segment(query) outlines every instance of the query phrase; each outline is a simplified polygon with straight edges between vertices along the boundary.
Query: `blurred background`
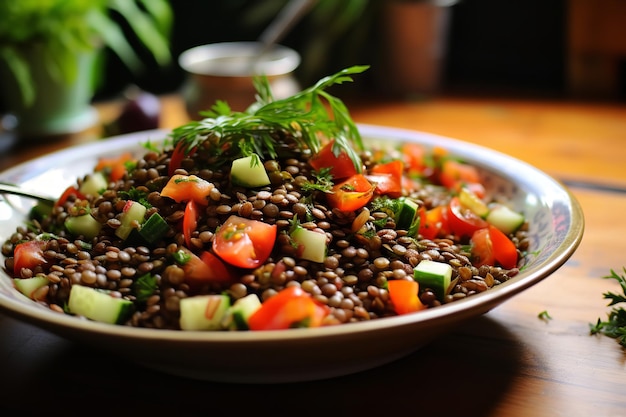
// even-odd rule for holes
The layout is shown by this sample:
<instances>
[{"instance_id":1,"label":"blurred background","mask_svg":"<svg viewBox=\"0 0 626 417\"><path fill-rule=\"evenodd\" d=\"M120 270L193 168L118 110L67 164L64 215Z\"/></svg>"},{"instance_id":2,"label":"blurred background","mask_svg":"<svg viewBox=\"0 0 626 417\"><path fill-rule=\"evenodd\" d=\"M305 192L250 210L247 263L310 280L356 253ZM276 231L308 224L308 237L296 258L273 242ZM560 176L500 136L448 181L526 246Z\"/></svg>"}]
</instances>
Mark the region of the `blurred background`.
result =
<instances>
[{"instance_id":1,"label":"blurred background","mask_svg":"<svg viewBox=\"0 0 626 417\"><path fill-rule=\"evenodd\" d=\"M626 2L618 0L462 0L449 2L446 12L447 23L440 40L442 62L438 63L438 80L434 89L424 93L499 94L518 96L575 97L626 101L626 40L621 27L626 18ZM394 79L394 69L388 67L389 38L399 34L388 33L402 24L418 32L426 28L419 21L399 23L394 21L390 11L393 7L408 9L421 1L415 0L357 0L321 1L281 43L295 49L302 55L303 61L296 74L302 84L307 85L325 75L354 64L371 64L372 69L351 88L370 94L394 93L385 86L385 80ZM256 39L280 7L285 4L285 0L182 0L170 2L175 15L170 47L175 58L183 51L194 46L208 43ZM133 74L112 54L107 61L106 81L97 92L97 100L116 96L127 84L135 84L150 92L161 93L173 92L180 88L185 76L175 61L168 67L154 66L142 74ZM401 52L408 63L415 52L408 49ZM395 13L401 16L411 12L399 11ZM423 65L430 65L427 59L422 59ZM321 3L328 3L322 11ZM150 57L145 58L150 66Z\"/></svg>"},{"instance_id":2,"label":"blurred background","mask_svg":"<svg viewBox=\"0 0 626 417\"><path fill-rule=\"evenodd\" d=\"M359 77L358 82L342 87L342 95L354 94L375 98L388 97L418 100L442 94L481 96L572 98L618 102L626 101L626 39L621 28L626 19L626 0L377 0L318 0L309 12L280 43L297 51L303 58L294 75L301 86L307 87L322 77L353 65L371 65L371 69ZM12 27L10 22L0 25L0 64L16 64L16 55L51 41L63 31L79 34L75 43L91 44L94 33L109 47L100 50L96 64L100 80L88 94L92 101L104 101L122 97L130 85L157 95L181 92L187 76L176 61L182 52L198 45L235 41L255 41L288 0L99 0L92 2L48 0L44 10L36 0L12 1L0 0L3 13L0 24L14 14L23 20ZM44 58L35 58L30 69L50 78L66 59L77 56L62 35L55 45L49 45ZM18 96L9 90L19 83L5 76L0 66L0 90L0 113L12 110L1 98ZM86 110L73 109L56 118L71 120L75 128L91 116ZM60 106L57 90L40 88L40 97L49 101L48 116ZM65 62L65 69L87 78L88 71L78 70L77 64ZM131 46L133 57L114 47L125 41ZM167 64L162 48L170 48L171 60ZM152 21L143 16L146 11L162 18ZM159 43L158 30L170 44ZM136 58L143 63L143 67L128 64ZM84 10L92 7L100 7L99 14ZM170 4L171 10L164 11L163 4Z\"/></svg>"}]
</instances>

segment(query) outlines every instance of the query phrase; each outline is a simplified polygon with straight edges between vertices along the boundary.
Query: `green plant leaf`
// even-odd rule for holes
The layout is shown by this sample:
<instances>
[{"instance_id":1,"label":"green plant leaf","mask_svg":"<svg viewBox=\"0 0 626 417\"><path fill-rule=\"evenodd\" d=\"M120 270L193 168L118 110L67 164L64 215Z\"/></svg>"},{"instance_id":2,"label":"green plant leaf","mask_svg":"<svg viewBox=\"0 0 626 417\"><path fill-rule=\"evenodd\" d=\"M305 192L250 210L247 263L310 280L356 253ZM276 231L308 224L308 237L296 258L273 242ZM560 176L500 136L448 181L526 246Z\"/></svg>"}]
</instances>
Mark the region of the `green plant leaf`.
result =
<instances>
[{"instance_id":1,"label":"green plant leaf","mask_svg":"<svg viewBox=\"0 0 626 417\"><path fill-rule=\"evenodd\" d=\"M0 56L4 61L15 78L20 90L22 94L22 100L25 107L29 107L34 103L35 97L35 90L30 71L27 63L23 56L14 49L12 48L0 48Z\"/></svg>"},{"instance_id":2,"label":"green plant leaf","mask_svg":"<svg viewBox=\"0 0 626 417\"><path fill-rule=\"evenodd\" d=\"M161 65L165 65L169 63L171 58L168 45L159 31L155 22L149 14L143 12L134 1L122 0L110 0L109 7L122 15L126 20L142 43L151 51L157 61Z\"/></svg>"},{"instance_id":3,"label":"green plant leaf","mask_svg":"<svg viewBox=\"0 0 626 417\"><path fill-rule=\"evenodd\" d=\"M138 71L142 67L142 63L137 57L134 51L128 42L120 28L112 21L108 17L101 13L89 13L88 18L90 23L101 35L104 43L115 52L124 63L133 71Z\"/></svg>"}]
</instances>

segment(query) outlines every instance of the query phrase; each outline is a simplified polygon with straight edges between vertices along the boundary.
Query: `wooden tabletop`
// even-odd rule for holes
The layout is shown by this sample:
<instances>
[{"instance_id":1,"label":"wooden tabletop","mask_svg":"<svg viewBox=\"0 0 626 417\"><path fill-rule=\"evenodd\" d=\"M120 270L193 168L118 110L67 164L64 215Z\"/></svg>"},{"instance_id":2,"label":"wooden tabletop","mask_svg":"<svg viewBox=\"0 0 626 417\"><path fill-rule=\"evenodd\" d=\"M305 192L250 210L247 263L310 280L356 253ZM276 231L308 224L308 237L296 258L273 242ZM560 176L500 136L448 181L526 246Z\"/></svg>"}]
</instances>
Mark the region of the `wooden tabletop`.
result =
<instances>
[{"instance_id":1,"label":"wooden tabletop","mask_svg":"<svg viewBox=\"0 0 626 417\"><path fill-rule=\"evenodd\" d=\"M187 380L150 371L102 352L94 351L0 314L0 398L10 415L161 415L184 416L207 415L322 415L525 416L626 416L626 352L614 339L589 334L589 324L607 316L610 309L601 295L607 291L620 292L616 281L603 279L612 269L621 271L626 262L626 106L614 104L444 97L415 102L365 102L349 103L356 122L420 130L477 143L517 157L566 182L583 207L586 221L585 235L579 249L563 267L547 279L481 317L470 322L403 359L369 371L330 380L286 385L233 385ZM89 137L68 138L37 146L14 148L0 155L0 170L41 154L93 139ZM187 118L177 96L163 97L163 127L170 128L183 123ZM114 117L118 108L114 102L97 106L104 121ZM550 320L539 319L539 313L547 311Z\"/></svg>"}]
</instances>

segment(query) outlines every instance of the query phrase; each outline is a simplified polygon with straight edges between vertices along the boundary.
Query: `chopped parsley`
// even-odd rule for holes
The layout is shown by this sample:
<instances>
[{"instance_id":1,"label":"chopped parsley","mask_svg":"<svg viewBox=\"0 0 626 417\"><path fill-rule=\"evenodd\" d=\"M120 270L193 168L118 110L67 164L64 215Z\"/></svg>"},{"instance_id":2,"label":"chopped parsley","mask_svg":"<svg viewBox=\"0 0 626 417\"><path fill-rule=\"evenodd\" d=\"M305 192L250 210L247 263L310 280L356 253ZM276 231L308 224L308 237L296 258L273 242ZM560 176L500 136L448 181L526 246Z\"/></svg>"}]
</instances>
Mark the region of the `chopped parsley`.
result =
<instances>
[{"instance_id":1,"label":"chopped parsley","mask_svg":"<svg viewBox=\"0 0 626 417\"><path fill-rule=\"evenodd\" d=\"M117 193L119 197L125 200L130 200L135 201L147 208L151 208L153 206L147 201L148 192L140 190L136 188L132 187L128 191L120 190Z\"/></svg>"},{"instance_id":2,"label":"chopped parsley","mask_svg":"<svg viewBox=\"0 0 626 417\"><path fill-rule=\"evenodd\" d=\"M538 314L538 318L544 321L548 321L552 319L552 318L546 309Z\"/></svg>"},{"instance_id":3,"label":"chopped parsley","mask_svg":"<svg viewBox=\"0 0 626 417\"><path fill-rule=\"evenodd\" d=\"M135 295L137 302L145 302L148 298L154 294L158 286L157 280L155 276L149 273L146 273L137 279L134 284L134 288Z\"/></svg>"},{"instance_id":4,"label":"chopped parsley","mask_svg":"<svg viewBox=\"0 0 626 417\"><path fill-rule=\"evenodd\" d=\"M172 254L173 257L176 263L180 265L184 265L191 260L191 255L185 251L181 249Z\"/></svg>"},{"instance_id":5,"label":"chopped parsley","mask_svg":"<svg viewBox=\"0 0 626 417\"><path fill-rule=\"evenodd\" d=\"M333 186L332 175L330 174L331 166L326 168L322 168L318 171L314 171L310 174L315 178L315 182L307 182L302 185L302 189L305 191L311 191L315 190L325 192L330 192Z\"/></svg>"}]
</instances>

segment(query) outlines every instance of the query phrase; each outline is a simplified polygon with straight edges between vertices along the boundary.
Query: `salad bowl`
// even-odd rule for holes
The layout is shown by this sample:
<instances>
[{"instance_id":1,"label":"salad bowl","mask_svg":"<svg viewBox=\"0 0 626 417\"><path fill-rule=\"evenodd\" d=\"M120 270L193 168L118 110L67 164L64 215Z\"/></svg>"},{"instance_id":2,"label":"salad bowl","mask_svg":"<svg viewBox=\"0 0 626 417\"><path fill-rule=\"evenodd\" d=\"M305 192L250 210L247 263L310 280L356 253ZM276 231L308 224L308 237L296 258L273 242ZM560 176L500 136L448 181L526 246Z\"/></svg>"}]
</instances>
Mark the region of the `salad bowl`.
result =
<instances>
[{"instance_id":1,"label":"salad bowl","mask_svg":"<svg viewBox=\"0 0 626 417\"><path fill-rule=\"evenodd\" d=\"M584 218L580 205L568 190L555 179L522 161L483 147L457 140L421 132L366 125L358 125L365 142L394 143L410 142L445 148L448 153L478 167L487 189L505 197L511 206L525 215L529 224L530 249L520 273L511 279L484 292L465 299L410 314L326 327L260 331L185 331L148 329L101 323L54 312L20 294L14 287L11 277L4 269L0 270L0 311L80 344L98 347L149 368L184 377L204 380L244 383L277 383L323 379L358 372L388 363L416 351L437 337L494 308L554 273L574 252L581 241L584 229ZM0 181L16 184L23 188L57 196L79 177L91 172L99 157L118 155L127 151L140 155L144 150L141 144L147 141L157 143L165 138L169 132L156 130L115 137L63 150L16 166L0 174ZM18 196L1 196L0 201L0 238L3 242L25 221L34 201Z\"/></svg>"}]
</instances>

